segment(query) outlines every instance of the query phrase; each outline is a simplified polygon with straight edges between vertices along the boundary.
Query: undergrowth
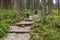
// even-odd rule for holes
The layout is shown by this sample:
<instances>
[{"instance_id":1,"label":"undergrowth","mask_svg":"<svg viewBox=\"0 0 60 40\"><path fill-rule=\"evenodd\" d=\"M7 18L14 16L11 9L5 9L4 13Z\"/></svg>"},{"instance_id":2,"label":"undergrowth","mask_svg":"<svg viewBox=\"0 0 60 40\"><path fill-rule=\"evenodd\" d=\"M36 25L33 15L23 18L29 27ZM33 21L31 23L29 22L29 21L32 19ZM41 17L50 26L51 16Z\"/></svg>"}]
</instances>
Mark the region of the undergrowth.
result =
<instances>
[{"instance_id":1,"label":"undergrowth","mask_svg":"<svg viewBox=\"0 0 60 40\"><path fill-rule=\"evenodd\" d=\"M5 36L8 30L9 30L10 26L19 21L23 20L25 16L26 11L21 11L17 17L16 14L13 10L0 10L0 38L4 37L4 34Z\"/></svg>"},{"instance_id":2,"label":"undergrowth","mask_svg":"<svg viewBox=\"0 0 60 40\"><path fill-rule=\"evenodd\" d=\"M40 17L41 15L37 17L39 18L35 20L41 19L41 22L37 22L35 21L32 28L31 36L31 40L60 40L60 28L57 27L57 24L60 24L60 17L55 11L53 14L45 16L47 17L45 18Z\"/></svg>"}]
</instances>

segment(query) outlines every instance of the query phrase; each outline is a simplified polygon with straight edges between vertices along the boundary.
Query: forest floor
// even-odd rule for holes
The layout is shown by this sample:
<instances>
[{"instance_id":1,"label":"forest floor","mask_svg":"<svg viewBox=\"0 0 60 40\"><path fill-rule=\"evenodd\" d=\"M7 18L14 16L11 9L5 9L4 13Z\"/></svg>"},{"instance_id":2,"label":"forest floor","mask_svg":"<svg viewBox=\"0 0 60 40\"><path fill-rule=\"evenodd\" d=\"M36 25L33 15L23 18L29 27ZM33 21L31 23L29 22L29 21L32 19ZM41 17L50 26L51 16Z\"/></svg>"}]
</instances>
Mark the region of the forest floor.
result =
<instances>
[{"instance_id":1,"label":"forest floor","mask_svg":"<svg viewBox=\"0 0 60 40\"><path fill-rule=\"evenodd\" d=\"M34 18L33 17L35 16L30 16L28 20L29 21L23 20L22 21L17 23L14 25L10 27L10 29L7 34L2 40L30 40L30 34L32 25L34 22Z\"/></svg>"}]
</instances>

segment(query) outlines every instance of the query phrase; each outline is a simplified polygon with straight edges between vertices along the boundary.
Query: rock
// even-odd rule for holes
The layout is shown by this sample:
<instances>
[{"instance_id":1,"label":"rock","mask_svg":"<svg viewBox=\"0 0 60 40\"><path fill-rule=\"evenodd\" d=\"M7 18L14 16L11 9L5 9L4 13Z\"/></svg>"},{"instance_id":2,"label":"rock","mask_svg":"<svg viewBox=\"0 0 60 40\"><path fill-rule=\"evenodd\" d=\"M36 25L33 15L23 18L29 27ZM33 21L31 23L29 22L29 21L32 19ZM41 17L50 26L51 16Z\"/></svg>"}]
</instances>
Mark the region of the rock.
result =
<instances>
[{"instance_id":1,"label":"rock","mask_svg":"<svg viewBox=\"0 0 60 40\"><path fill-rule=\"evenodd\" d=\"M60 24L57 24L56 27L59 28L60 28Z\"/></svg>"}]
</instances>

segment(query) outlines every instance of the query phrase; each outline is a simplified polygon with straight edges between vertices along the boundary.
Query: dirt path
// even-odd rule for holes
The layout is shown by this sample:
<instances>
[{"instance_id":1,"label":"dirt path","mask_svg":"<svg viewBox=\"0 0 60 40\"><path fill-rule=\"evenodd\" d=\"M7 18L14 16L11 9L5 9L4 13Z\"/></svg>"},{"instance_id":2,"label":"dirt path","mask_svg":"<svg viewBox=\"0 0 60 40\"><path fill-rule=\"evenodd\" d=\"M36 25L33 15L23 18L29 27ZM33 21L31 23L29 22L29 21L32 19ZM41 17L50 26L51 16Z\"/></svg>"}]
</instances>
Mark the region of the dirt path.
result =
<instances>
[{"instance_id":1,"label":"dirt path","mask_svg":"<svg viewBox=\"0 0 60 40\"><path fill-rule=\"evenodd\" d=\"M32 25L31 27L32 23L33 25L33 20L32 16L30 16L29 21L24 21L24 20L18 23L17 22L15 26L11 26L10 30L9 30L7 35L5 35L7 36L2 39L4 40L30 40L30 34Z\"/></svg>"}]
</instances>

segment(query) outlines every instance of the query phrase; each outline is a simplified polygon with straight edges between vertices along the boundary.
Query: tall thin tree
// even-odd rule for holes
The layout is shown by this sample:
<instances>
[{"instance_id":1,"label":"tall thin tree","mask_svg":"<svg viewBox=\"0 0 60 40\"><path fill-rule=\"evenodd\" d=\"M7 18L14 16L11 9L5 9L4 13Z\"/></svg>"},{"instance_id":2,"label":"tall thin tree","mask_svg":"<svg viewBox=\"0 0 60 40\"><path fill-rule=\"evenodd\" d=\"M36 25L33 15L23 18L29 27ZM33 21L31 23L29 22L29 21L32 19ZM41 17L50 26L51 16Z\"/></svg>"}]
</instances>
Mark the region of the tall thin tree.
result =
<instances>
[{"instance_id":1,"label":"tall thin tree","mask_svg":"<svg viewBox=\"0 0 60 40\"><path fill-rule=\"evenodd\" d=\"M58 15L60 15L59 9L60 11L60 7L59 3L60 5L59 0L57 0L58 11Z\"/></svg>"},{"instance_id":2,"label":"tall thin tree","mask_svg":"<svg viewBox=\"0 0 60 40\"><path fill-rule=\"evenodd\" d=\"M4 1L5 0L1 0L1 9L3 9Z\"/></svg>"},{"instance_id":3,"label":"tall thin tree","mask_svg":"<svg viewBox=\"0 0 60 40\"><path fill-rule=\"evenodd\" d=\"M34 10L34 1L36 0L30 0L30 9L33 10Z\"/></svg>"},{"instance_id":4,"label":"tall thin tree","mask_svg":"<svg viewBox=\"0 0 60 40\"><path fill-rule=\"evenodd\" d=\"M42 17L45 18L46 16L46 0L42 0Z\"/></svg>"},{"instance_id":5,"label":"tall thin tree","mask_svg":"<svg viewBox=\"0 0 60 40\"><path fill-rule=\"evenodd\" d=\"M17 15L19 14L19 0L14 0L14 9Z\"/></svg>"},{"instance_id":6,"label":"tall thin tree","mask_svg":"<svg viewBox=\"0 0 60 40\"><path fill-rule=\"evenodd\" d=\"M35 5L35 7L38 11L39 7L39 0L36 0Z\"/></svg>"},{"instance_id":7,"label":"tall thin tree","mask_svg":"<svg viewBox=\"0 0 60 40\"><path fill-rule=\"evenodd\" d=\"M30 8L30 0L27 0L27 3L26 3L28 11Z\"/></svg>"},{"instance_id":8,"label":"tall thin tree","mask_svg":"<svg viewBox=\"0 0 60 40\"><path fill-rule=\"evenodd\" d=\"M48 14L51 14L52 12L52 10L53 0L47 0L48 2Z\"/></svg>"}]
</instances>

